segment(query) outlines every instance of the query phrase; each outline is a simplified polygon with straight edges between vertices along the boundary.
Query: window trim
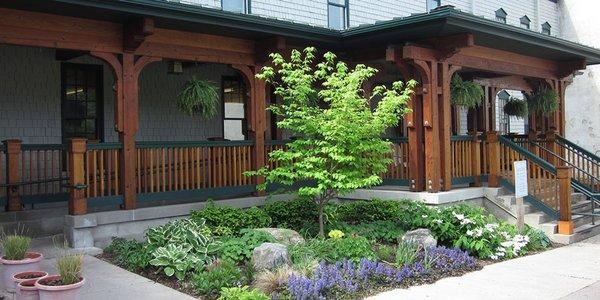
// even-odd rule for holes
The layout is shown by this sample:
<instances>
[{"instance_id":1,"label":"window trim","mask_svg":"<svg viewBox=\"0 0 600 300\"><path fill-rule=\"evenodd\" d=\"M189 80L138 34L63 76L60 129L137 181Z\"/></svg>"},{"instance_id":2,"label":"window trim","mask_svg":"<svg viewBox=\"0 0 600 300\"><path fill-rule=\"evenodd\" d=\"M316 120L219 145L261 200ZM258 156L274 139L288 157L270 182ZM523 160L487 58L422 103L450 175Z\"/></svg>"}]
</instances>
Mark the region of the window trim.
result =
<instances>
[{"instance_id":1,"label":"window trim","mask_svg":"<svg viewBox=\"0 0 600 300\"><path fill-rule=\"evenodd\" d=\"M88 144L91 141L97 141L101 143L105 141L104 122L104 72L103 65L97 64L74 63L70 62L61 62L60 69L61 75L61 92L60 96L61 106L60 114L61 122L61 140L65 142L64 128L66 119L63 113L63 102L67 100L63 97L66 93L67 82L66 81L66 70L68 67L85 69L87 71L92 71L97 72L98 80L96 86L96 140L88 140Z\"/></svg>"},{"instance_id":2,"label":"window trim","mask_svg":"<svg viewBox=\"0 0 600 300\"><path fill-rule=\"evenodd\" d=\"M531 29L531 21L527 15L524 15L524 16L520 18L520 25L526 25L528 27L523 27L521 26L521 28L526 29Z\"/></svg>"},{"instance_id":3,"label":"window trim","mask_svg":"<svg viewBox=\"0 0 600 300\"><path fill-rule=\"evenodd\" d=\"M221 137L225 140L225 120L242 120L242 133L244 136L244 141L249 139L248 129L249 111L248 112L249 107L248 86L245 79L242 75L222 75L221 78L221 103L222 115L221 122L222 126ZM236 80L242 83L243 88L244 102L244 118L226 118L225 113L225 94L224 85L225 81L232 81Z\"/></svg>"},{"instance_id":4,"label":"window trim","mask_svg":"<svg viewBox=\"0 0 600 300\"><path fill-rule=\"evenodd\" d=\"M495 11L495 21L500 22L506 24L507 24L507 18L508 14L506 12L503 8L499 8L499 9ZM501 19L502 19L502 21L498 20Z\"/></svg>"},{"instance_id":5,"label":"window trim","mask_svg":"<svg viewBox=\"0 0 600 300\"><path fill-rule=\"evenodd\" d=\"M243 0L244 4L244 10L240 13L247 14L251 14L251 0ZM228 10L224 10L223 5L223 1L225 0L220 0L220 4L221 10L225 11L229 11ZM232 13L236 13L238 12L234 12Z\"/></svg>"},{"instance_id":6,"label":"window trim","mask_svg":"<svg viewBox=\"0 0 600 300\"><path fill-rule=\"evenodd\" d=\"M349 28L350 26L349 1L350 0L344 0L344 4L340 4L333 2L330 1L332 0L327 0L326 4L327 12L327 28L337 30L345 30ZM339 29L336 29L329 26L330 19L329 8L330 4L331 6L342 7L344 10L344 14L343 12L344 17L343 28Z\"/></svg>"},{"instance_id":7,"label":"window trim","mask_svg":"<svg viewBox=\"0 0 600 300\"><path fill-rule=\"evenodd\" d=\"M542 24L541 25L541 31L539 31L543 34L548 35L550 36L552 33L552 26L547 21ZM544 30L547 29L548 31L548 33L545 33Z\"/></svg>"}]
</instances>

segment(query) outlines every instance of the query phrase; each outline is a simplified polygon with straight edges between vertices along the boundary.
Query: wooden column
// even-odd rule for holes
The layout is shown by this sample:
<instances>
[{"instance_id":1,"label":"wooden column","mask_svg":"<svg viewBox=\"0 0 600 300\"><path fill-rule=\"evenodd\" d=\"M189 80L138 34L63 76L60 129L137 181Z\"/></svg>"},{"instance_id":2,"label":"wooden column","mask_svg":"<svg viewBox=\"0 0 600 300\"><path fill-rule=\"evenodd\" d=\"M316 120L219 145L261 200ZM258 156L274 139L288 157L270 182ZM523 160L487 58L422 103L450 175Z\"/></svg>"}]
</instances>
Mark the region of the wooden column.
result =
<instances>
[{"instance_id":1,"label":"wooden column","mask_svg":"<svg viewBox=\"0 0 600 300\"><path fill-rule=\"evenodd\" d=\"M21 177L20 166L22 153L21 150L22 141L17 139L4 140L6 151L6 182L8 185L13 184L17 184L21 182ZM6 211L18 211L22 210L22 205L21 198L19 194L19 185L7 187L7 198Z\"/></svg>"},{"instance_id":2,"label":"wooden column","mask_svg":"<svg viewBox=\"0 0 600 300\"><path fill-rule=\"evenodd\" d=\"M546 144L548 149L553 153L557 155L560 155L560 148L558 144L556 142L556 132L554 127L552 127L545 133L547 143ZM562 163L558 157L554 155L550 154L548 156L549 161L552 165L557 166L561 165Z\"/></svg>"},{"instance_id":3,"label":"wooden column","mask_svg":"<svg viewBox=\"0 0 600 300\"><path fill-rule=\"evenodd\" d=\"M69 184L70 188L68 205L69 209L69 214L74 215L81 215L87 213L87 201L85 197L85 189L77 188L85 184L84 161L84 155L86 151L86 139L80 138L74 138L70 140L68 148L69 156Z\"/></svg>"},{"instance_id":4,"label":"wooden column","mask_svg":"<svg viewBox=\"0 0 600 300\"><path fill-rule=\"evenodd\" d=\"M559 199L559 211L558 234L566 234L568 235L573 234L574 225L572 220L571 203L571 180L570 176L571 172L570 167L562 166L557 167L557 177L559 188L558 187Z\"/></svg>"},{"instance_id":5,"label":"wooden column","mask_svg":"<svg viewBox=\"0 0 600 300\"><path fill-rule=\"evenodd\" d=\"M440 127L439 110L438 105L439 101L438 90L438 64L434 62L430 62L418 60L414 60L413 63L418 71L420 72L422 84L423 120L421 126L423 126L425 162L425 180L426 190L430 192L438 192L440 189L441 176L440 141Z\"/></svg>"},{"instance_id":6,"label":"wooden column","mask_svg":"<svg viewBox=\"0 0 600 300\"><path fill-rule=\"evenodd\" d=\"M452 179L451 168L452 170L451 143L450 139L452 134L451 112L452 114L451 106L450 87L451 77L454 72L450 70L450 66L446 63L440 63L438 75L441 94L437 98L439 113L438 112L439 122L438 121L439 131L440 159L441 175L441 190L447 191L451 189L452 183Z\"/></svg>"},{"instance_id":7,"label":"wooden column","mask_svg":"<svg viewBox=\"0 0 600 300\"><path fill-rule=\"evenodd\" d=\"M477 131L473 131L468 133L471 135L472 141L471 151L470 155L471 167L471 172L474 177L474 182L469 185L477 188L481 186L481 158L479 138Z\"/></svg>"},{"instance_id":8,"label":"wooden column","mask_svg":"<svg viewBox=\"0 0 600 300\"><path fill-rule=\"evenodd\" d=\"M140 74L144 67L153 62L160 61L161 58L146 56L141 56L136 59L135 55L131 53L124 53L120 54L100 52L90 52L91 55L102 59L111 66L115 77L115 129L118 133L122 148L119 155L119 170L120 186L123 187L123 195L124 201L122 209L136 209L136 160L135 135L138 129L139 123L138 95L139 89L138 83Z\"/></svg>"},{"instance_id":9,"label":"wooden column","mask_svg":"<svg viewBox=\"0 0 600 300\"><path fill-rule=\"evenodd\" d=\"M498 138L498 135L496 131L488 131L487 134L488 151L487 156L489 168L488 187L499 187L500 159L500 146Z\"/></svg>"}]
</instances>

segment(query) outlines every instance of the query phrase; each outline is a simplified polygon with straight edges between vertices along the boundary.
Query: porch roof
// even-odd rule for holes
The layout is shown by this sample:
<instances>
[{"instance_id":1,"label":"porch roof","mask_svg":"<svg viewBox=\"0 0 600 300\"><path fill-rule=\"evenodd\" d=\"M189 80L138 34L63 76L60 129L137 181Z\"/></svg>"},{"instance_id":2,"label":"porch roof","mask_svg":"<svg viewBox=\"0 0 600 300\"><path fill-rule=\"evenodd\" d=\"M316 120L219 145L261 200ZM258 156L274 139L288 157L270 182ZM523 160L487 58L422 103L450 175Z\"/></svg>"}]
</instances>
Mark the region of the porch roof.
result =
<instances>
[{"instance_id":1,"label":"porch roof","mask_svg":"<svg viewBox=\"0 0 600 300\"><path fill-rule=\"evenodd\" d=\"M248 14L233 13L217 9L169 1L151 0L116 0L112 1L94 0L49 0L45 1L25 0L4 1L0 6L88 18L122 22L134 16L142 16L154 18L158 27L247 38L260 39L279 36L292 40L340 50L359 48L363 46L398 44L432 38L467 33L473 34L475 44L535 57L540 57L556 61L572 61L584 59L587 65L600 64L600 49L598 49L511 25L501 23L456 10L451 6L442 6L428 13L416 14L406 17L355 27L341 31L315 26Z\"/></svg>"}]
</instances>

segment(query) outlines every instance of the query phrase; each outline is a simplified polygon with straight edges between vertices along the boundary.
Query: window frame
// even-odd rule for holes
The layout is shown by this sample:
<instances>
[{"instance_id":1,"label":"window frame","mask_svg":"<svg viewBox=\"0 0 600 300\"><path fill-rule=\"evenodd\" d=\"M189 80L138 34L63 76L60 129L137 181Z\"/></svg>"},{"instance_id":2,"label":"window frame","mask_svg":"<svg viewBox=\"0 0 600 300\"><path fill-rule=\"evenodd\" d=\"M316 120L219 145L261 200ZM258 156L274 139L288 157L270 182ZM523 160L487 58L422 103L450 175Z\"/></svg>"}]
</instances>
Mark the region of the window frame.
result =
<instances>
[{"instance_id":1,"label":"window frame","mask_svg":"<svg viewBox=\"0 0 600 300\"><path fill-rule=\"evenodd\" d=\"M349 0L343 0L344 4L340 4L336 2L334 1L336 0L327 0L327 28L335 30L344 30L349 28L350 26L349 4ZM330 6L340 7L343 8L343 13L344 19L343 24L343 28L339 29L330 27L330 18L331 16L329 10Z\"/></svg>"},{"instance_id":2,"label":"window frame","mask_svg":"<svg viewBox=\"0 0 600 300\"><path fill-rule=\"evenodd\" d=\"M249 140L248 131L248 124L249 104L248 87L242 75L222 75L221 78L221 98L222 106L221 104L222 114L221 122L222 126L222 138L225 139L225 120L242 120L242 133L244 136L244 140ZM243 89L242 94L244 98L243 100L244 108L244 118L227 118L225 114L225 81L233 81L235 80L240 82Z\"/></svg>"},{"instance_id":3,"label":"window frame","mask_svg":"<svg viewBox=\"0 0 600 300\"><path fill-rule=\"evenodd\" d=\"M430 11L437 8L441 6L441 0L426 0L426 8L427 12L431 12ZM435 7L430 7L430 3L433 1L437 2Z\"/></svg>"},{"instance_id":4,"label":"window frame","mask_svg":"<svg viewBox=\"0 0 600 300\"><path fill-rule=\"evenodd\" d=\"M520 22L521 28L530 30L531 28L531 21L527 15L524 15L524 16L520 18ZM522 27L525 26L527 27Z\"/></svg>"},{"instance_id":5,"label":"window frame","mask_svg":"<svg viewBox=\"0 0 600 300\"><path fill-rule=\"evenodd\" d=\"M541 24L541 34L548 35L550 36L552 32L552 26L548 23L550 22L543 22L545 23ZM547 28L547 32L548 33L544 32Z\"/></svg>"},{"instance_id":6,"label":"window frame","mask_svg":"<svg viewBox=\"0 0 600 300\"><path fill-rule=\"evenodd\" d=\"M502 23L507 24L507 18L508 14L506 12L503 8L501 8L495 11L495 21Z\"/></svg>"},{"instance_id":7,"label":"window frame","mask_svg":"<svg viewBox=\"0 0 600 300\"><path fill-rule=\"evenodd\" d=\"M223 2L227 0L220 0L221 8L221 10L230 12L237 13L250 14L251 12L251 0L243 0L244 4L244 8L243 12L239 12L227 10L226 11L223 7Z\"/></svg>"},{"instance_id":8,"label":"window frame","mask_svg":"<svg viewBox=\"0 0 600 300\"><path fill-rule=\"evenodd\" d=\"M66 92L68 84L67 81L67 69L72 68L75 70L82 70L85 72L96 72L97 80L95 87L96 91L96 98L95 102L96 107L95 112L95 124L96 128L95 132L96 138L92 140L88 138L88 142L96 142L100 143L104 141L104 77L103 79L104 74L103 65L66 62L61 62L61 92L60 96L61 102L61 109L60 113L61 123L61 139L64 143L67 139L75 137L65 137L65 127L66 121L70 119L75 120L80 120L93 119L88 117L87 116L87 102L86 105L86 117L82 118L66 118L64 111L65 109L65 101L73 101L66 99Z\"/></svg>"}]
</instances>

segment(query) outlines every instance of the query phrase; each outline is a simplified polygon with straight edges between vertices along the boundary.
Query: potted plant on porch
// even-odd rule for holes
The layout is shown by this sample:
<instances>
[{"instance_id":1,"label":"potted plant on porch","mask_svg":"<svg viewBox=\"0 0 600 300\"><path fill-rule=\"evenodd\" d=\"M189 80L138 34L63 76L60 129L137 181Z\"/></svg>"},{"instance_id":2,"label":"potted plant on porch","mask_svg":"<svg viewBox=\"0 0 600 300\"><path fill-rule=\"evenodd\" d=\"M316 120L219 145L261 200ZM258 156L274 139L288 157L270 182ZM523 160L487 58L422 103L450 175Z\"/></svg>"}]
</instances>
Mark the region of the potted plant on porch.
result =
<instances>
[{"instance_id":1,"label":"potted plant on porch","mask_svg":"<svg viewBox=\"0 0 600 300\"><path fill-rule=\"evenodd\" d=\"M451 83L451 103L456 106L462 106L468 108L473 108L479 106L484 96L484 91L482 87L476 83L472 81L466 81L462 79L459 75L453 75Z\"/></svg>"},{"instance_id":2,"label":"potted plant on porch","mask_svg":"<svg viewBox=\"0 0 600 300\"><path fill-rule=\"evenodd\" d=\"M23 272L13 275L13 281L15 285L16 293L17 296L16 299L21 300L35 300L39 299L39 294L37 288L34 286L36 281L41 278L48 276L48 272L38 271L26 271L28 272Z\"/></svg>"},{"instance_id":3,"label":"potted plant on porch","mask_svg":"<svg viewBox=\"0 0 600 300\"><path fill-rule=\"evenodd\" d=\"M189 115L192 116L199 114L206 119L210 119L216 116L217 114L219 102L219 97L215 85L208 81L199 79L192 77L186 84L184 88L177 98L177 104L180 110Z\"/></svg>"},{"instance_id":4,"label":"potted plant on porch","mask_svg":"<svg viewBox=\"0 0 600 300\"><path fill-rule=\"evenodd\" d=\"M527 100L527 105L530 112L535 113L539 113L544 116L548 116L555 112L558 108L558 95L556 91L547 87L540 86L535 90L531 93L526 93L524 94Z\"/></svg>"},{"instance_id":5,"label":"potted plant on porch","mask_svg":"<svg viewBox=\"0 0 600 300\"><path fill-rule=\"evenodd\" d=\"M526 101L514 97L510 97L506 102L503 108L504 113L509 116L514 116L519 118L523 118L527 117L529 113L527 103Z\"/></svg>"},{"instance_id":6,"label":"potted plant on porch","mask_svg":"<svg viewBox=\"0 0 600 300\"><path fill-rule=\"evenodd\" d=\"M60 299L67 300L80 299L81 288L85 285L85 280L82 276L82 272L84 255L77 253L67 253L57 258L56 267L58 271L59 275L51 275L40 279L36 281L35 286L39 291L39 300L49 300Z\"/></svg>"},{"instance_id":7,"label":"potted plant on porch","mask_svg":"<svg viewBox=\"0 0 600 300\"><path fill-rule=\"evenodd\" d=\"M3 266L2 279L4 285L8 291L13 291L15 286L13 279L13 275L23 272L30 271L36 271L40 270L40 262L43 258L42 253L28 251L31 243L31 238L20 235L14 234L12 235L3 235L2 242L2 247L4 251L4 255L0 258L0 262Z\"/></svg>"}]
</instances>

